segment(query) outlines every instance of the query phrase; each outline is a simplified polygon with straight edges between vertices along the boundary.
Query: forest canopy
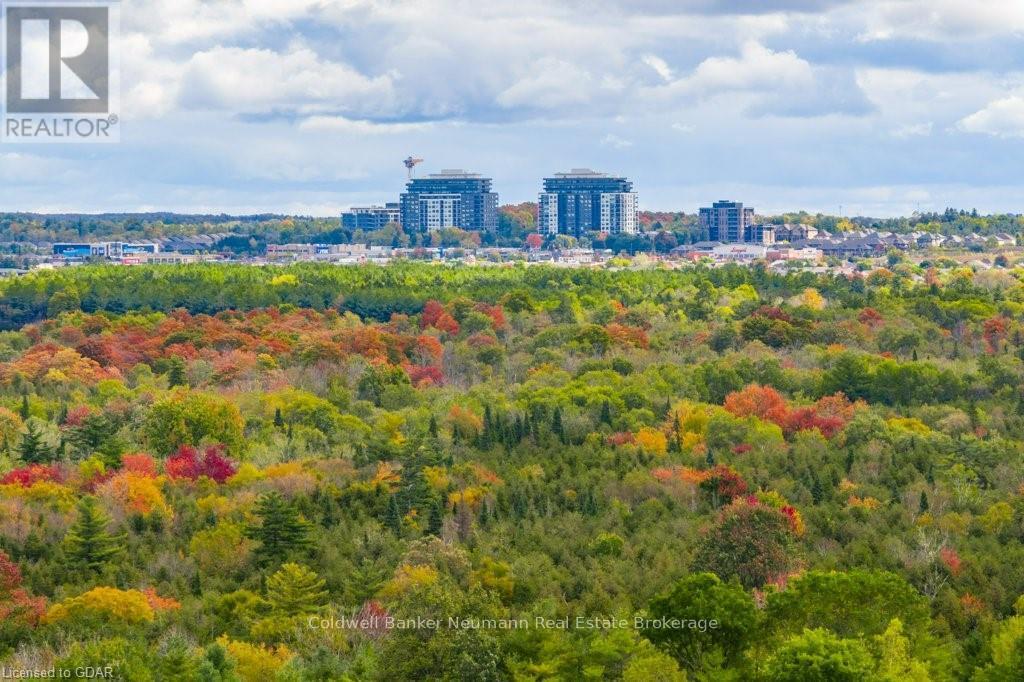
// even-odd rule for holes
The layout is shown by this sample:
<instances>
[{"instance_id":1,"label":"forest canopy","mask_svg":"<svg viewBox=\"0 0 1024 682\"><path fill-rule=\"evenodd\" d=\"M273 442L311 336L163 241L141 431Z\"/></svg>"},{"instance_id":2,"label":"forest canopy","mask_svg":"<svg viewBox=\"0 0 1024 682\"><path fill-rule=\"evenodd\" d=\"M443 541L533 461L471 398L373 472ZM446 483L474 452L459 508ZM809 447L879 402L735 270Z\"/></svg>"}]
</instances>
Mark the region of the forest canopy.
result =
<instances>
[{"instance_id":1,"label":"forest canopy","mask_svg":"<svg viewBox=\"0 0 1024 682\"><path fill-rule=\"evenodd\" d=\"M400 263L389 266L80 266L0 279L0 660L14 668L117 665L116 676L131 680L654 680L1006 680L1024 677L1024 393L1024 286L1018 269L986 274L956 268L926 273L897 268L863 277L773 273L759 266L642 270L445 266Z\"/></svg>"}]
</instances>

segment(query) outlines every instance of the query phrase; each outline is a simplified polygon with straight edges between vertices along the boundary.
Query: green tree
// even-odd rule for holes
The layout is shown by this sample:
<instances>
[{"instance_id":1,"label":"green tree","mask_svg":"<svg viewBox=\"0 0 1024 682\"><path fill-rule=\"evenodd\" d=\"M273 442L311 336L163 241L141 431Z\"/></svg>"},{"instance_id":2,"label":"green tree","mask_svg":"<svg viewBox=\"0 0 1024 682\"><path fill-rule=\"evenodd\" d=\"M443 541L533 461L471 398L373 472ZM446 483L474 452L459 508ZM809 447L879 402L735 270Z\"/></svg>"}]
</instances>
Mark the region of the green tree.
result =
<instances>
[{"instance_id":1,"label":"green tree","mask_svg":"<svg viewBox=\"0 0 1024 682\"><path fill-rule=\"evenodd\" d=\"M188 386L188 381L186 375L186 366L184 360L179 356L174 356L169 360L167 373L168 379L168 383L169 387Z\"/></svg>"},{"instance_id":2,"label":"green tree","mask_svg":"<svg viewBox=\"0 0 1024 682\"><path fill-rule=\"evenodd\" d=\"M267 599L276 615L293 616L315 613L323 606L328 594L324 588L326 583L317 574L307 567L293 563L287 563L267 579Z\"/></svg>"},{"instance_id":3,"label":"green tree","mask_svg":"<svg viewBox=\"0 0 1024 682\"><path fill-rule=\"evenodd\" d=\"M182 445L197 445L204 441L224 444L232 453L241 446L243 421L237 406L221 396L184 390L179 388L167 398L154 404L146 418L143 427L148 443L159 453L170 453Z\"/></svg>"},{"instance_id":4,"label":"green tree","mask_svg":"<svg viewBox=\"0 0 1024 682\"><path fill-rule=\"evenodd\" d=\"M32 464L52 461L54 454L53 449L44 441L43 436L35 424L33 420L29 420L18 448L18 455L24 462Z\"/></svg>"},{"instance_id":5,"label":"green tree","mask_svg":"<svg viewBox=\"0 0 1024 682\"><path fill-rule=\"evenodd\" d=\"M787 640L766 662L764 679L770 682L860 682L874 678L875 664L865 645L859 640L841 639L826 629L807 630Z\"/></svg>"},{"instance_id":6,"label":"green tree","mask_svg":"<svg viewBox=\"0 0 1024 682\"><path fill-rule=\"evenodd\" d=\"M691 671L700 671L708 658L731 665L738 662L756 633L758 614L752 597L737 583L725 583L716 575L709 573L697 573L679 580L665 593L652 600L647 609L648 616L656 623L660 619L690 618L696 620L715 621L715 627L699 628L679 628L649 627L643 630L643 635Z\"/></svg>"},{"instance_id":7,"label":"green tree","mask_svg":"<svg viewBox=\"0 0 1024 682\"><path fill-rule=\"evenodd\" d=\"M84 496L78 504L78 516L64 537L65 554L71 564L89 571L100 571L106 563L121 553L123 548L124 536L111 534L106 530L111 520L99 507L95 498L91 496Z\"/></svg>"},{"instance_id":8,"label":"green tree","mask_svg":"<svg viewBox=\"0 0 1024 682\"><path fill-rule=\"evenodd\" d=\"M311 544L310 533L312 527L291 504L282 497L279 492L274 491L261 496L256 505L255 512L261 523L246 526L246 536L260 543L256 550L257 559L262 563L270 563L276 561L283 561L291 555L308 549Z\"/></svg>"}]
</instances>

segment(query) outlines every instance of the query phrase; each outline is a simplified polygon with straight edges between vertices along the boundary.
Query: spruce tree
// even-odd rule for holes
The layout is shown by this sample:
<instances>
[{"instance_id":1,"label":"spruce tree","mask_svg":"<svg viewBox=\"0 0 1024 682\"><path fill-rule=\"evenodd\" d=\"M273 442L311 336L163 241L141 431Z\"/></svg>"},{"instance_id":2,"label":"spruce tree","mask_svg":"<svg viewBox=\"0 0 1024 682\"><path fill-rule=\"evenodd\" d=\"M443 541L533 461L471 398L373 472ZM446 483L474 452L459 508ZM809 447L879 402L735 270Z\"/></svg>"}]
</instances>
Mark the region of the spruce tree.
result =
<instances>
[{"instance_id":1,"label":"spruce tree","mask_svg":"<svg viewBox=\"0 0 1024 682\"><path fill-rule=\"evenodd\" d=\"M402 526L401 516L396 497L392 495L389 500L385 521L385 525L393 531L397 535L401 536Z\"/></svg>"},{"instance_id":2,"label":"spruce tree","mask_svg":"<svg viewBox=\"0 0 1024 682\"><path fill-rule=\"evenodd\" d=\"M562 419L561 407L556 407L553 415L551 431L559 438L563 445L566 441Z\"/></svg>"},{"instance_id":3,"label":"spruce tree","mask_svg":"<svg viewBox=\"0 0 1024 682\"><path fill-rule=\"evenodd\" d=\"M22 401L19 412L20 416L23 421L27 421L30 416L30 410L29 399L27 394L23 394Z\"/></svg>"},{"instance_id":4,"label":"spruce tree","mask_svg":"<svg viewBox=\"0 0 1024 682\"><path fill-rule=\"evenodd\" d=\"M612 426L612 417L609 403L606 399L603 403L600 416L600 421L608 426Z\"/></svg>"},{"instance_id":5,"label":"spruce tree","mask_svg":"<svg viewBox=\"0 0 1024 682\"><path fill-rule=\"evenodd\" d=\"M94 497L86 496L78 503L78 517L65 536L64 540L66 556L71 564L89 571L100 571L104 564L122 551L124 540L124 535L113 535L107 532L106 528L110 521L109 517L99 508Z\"/></svg>"},{"instance_id":6,"label":"spruce tree","mask_svg":"<svg viewBox=\"0 0 1024 682\"><path fill-rule=\"evenodd\" d=\"M433 438L437 438L439 433L438 429L438 425L436 417L437 416L431 415L428 427L428 431L429 435Z\"/></svg>"},{"instance_id":7,"label":"spruce tree","mask_svg":"<svg viewBox=\"0 0 1024 682\"><path fill-rule=\"evenodd\" d=\"M443 511L440 503L435 502L431 507L426 530L427 534L436 536L440 535L443 528Z\"/></svg>"},{"instance_id":8,"label":"spruce tree","mask_svg":"<svg viewBox=\"0 0 1024 682\"><path fill-rule=\"evenodd\" d=\"M184 386L188 385L186 374L186 367L183 359L179 356L175 356L170 359L168 374L168 383L170 387Z\"/></svg>"},{"instance_id":9,"label":"spruce tree","mask_svg":"<svg viewBox=\"0 0 1024 682\"><path fill-rule=\"evenodd\" d=\"M24 462L32 464L48 462L52 460L53 453L49 447L44 441L40 432L33 421L29 420L25 434L23 434L18 450L18 454Z\"/></svg>"},{"instance_id":10,"label":"spruce tree","mask_svg":"<svg viewBox=\"0 0 1024 682\"><path fill-rule=\"evenodd\" d=\"M274 422L274 426L278 429L282 429L285 425L281 409L280 407L275 408Z\"/></svg>"},{"instance_id":11,"label":"spruce tree","mask_svg":"<svg viewBox=\"0 0 1024 682\"><path fill-rule=\"evenodd\" d=\"M919 506L919 512L923 513L929 510L929 501L926 492L922 491L920 495Z\"/></svg>"},{"instance_id":12,"label":"spruce tree","mask_svg":"<svg viewBox=\"0 0 1024 682\"><path fill-rule=\"evenodd\" d=\"M249 525L246 529L246 536L261 543L255 552L261 563L267 563L284 560L293 553L305 550L311 545L310 534L311 526L291 504L275 491L263 495L257 503L255 512L261 523Z\"/></svg>"},{"instance_id":13,"label":"spruce tree","mask_svg":"<svg viewBox=\"0 0 1024 682\"><path fill-rule=\"evenodd\" d=\"M812 472L812 481L811 490L812 500L814 504L820 504L824 497L824 493L821 482L817 475Z\"/></svg>"},{"instance_id":14,"label":"spruce tree","mask_svg":"<svg viewBox=\"0 0 1024 682\"><path fill-rule=\"evenodd\" d=\"M328 595L325 586L325 581L309 568L293 563L286 563L275 573L267 579L267 600L276 614L290 617L317 612L323 605Z\"/></svg>"}]
</instances>

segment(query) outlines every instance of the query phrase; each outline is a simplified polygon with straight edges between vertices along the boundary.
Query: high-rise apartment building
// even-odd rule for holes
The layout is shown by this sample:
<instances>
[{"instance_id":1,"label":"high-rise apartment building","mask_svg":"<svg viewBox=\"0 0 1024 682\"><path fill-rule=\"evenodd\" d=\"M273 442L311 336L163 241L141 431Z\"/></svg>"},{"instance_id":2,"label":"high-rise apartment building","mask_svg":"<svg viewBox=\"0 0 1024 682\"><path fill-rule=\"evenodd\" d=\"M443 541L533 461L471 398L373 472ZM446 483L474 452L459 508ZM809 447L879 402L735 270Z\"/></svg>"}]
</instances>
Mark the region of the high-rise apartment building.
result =
<instances>
[{"instance_id":1,"label":"high-rise apartment building","mask_svg":"<svg viewBox=\"0 0 1024 682\"><path fill-rule=\"evenodd\" d=\"M635 233L638 229L637 210L637 195L633 190L632 183L625 179L587 169L574 169L567 173L557 173L543 180L543 190L539 197L538 228L542 234L565 234L576 236L589 231L599 231L611 233Z\"/></svg>"},{"instance_id":2,"label":"high-rise apartment building","mask_svg":"<svg viewBox=\"0 0 1024 682\"><path fill-rule=\"evenodd\" d=\"M704 207L699 209L699 219L702 230L707 232L709 240L730 243L749 241L750 229L754 224L754 208L744 206L742 202L737 202L722 200L713 203L712 207Z\"/></svg>"},{"instance_id":3,"label":"high-rise apartment building","mask_svg":"<svg viewBox=\"0 0 1024 682\"><path fill-rule=\"evenodd\" d=\"M399 203L394 202L379 206L352 207L346 212L342 214L342 227L349 230L375 231L382 228L389 223L400 223L401 219Z\"/></svg>"},{"instance_id":4,"label":"high-rise apartment building","mask_svg":"<svg viewBox=\"0 0 1024 682\"><path fill-rule=\"evenodd\" d=\"M490 178L459 170L444 170L440 173L410 179L400 199L401 224L406 232L430 232L449 227L475 231L496 231L498 222L497 211L498 195L492 191Z\"/></svg>"}]
</instances>

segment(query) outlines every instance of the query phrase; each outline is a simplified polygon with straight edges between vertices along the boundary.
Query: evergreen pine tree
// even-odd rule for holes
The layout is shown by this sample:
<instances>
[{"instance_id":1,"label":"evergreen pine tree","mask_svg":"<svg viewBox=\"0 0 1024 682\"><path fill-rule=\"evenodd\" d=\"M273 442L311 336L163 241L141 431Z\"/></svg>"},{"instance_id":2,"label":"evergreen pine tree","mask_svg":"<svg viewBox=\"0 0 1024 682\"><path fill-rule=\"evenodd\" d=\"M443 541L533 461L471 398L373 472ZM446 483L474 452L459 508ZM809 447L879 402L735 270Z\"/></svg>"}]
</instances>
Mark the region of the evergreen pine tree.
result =
<instances>
[{"instance_id":1,"label":"evergreen pine tree","mask_svg":"<svg viewBox=\"0 0 1024 682\"><path fill-rule=\"evenodd\" d=\"M480 439L482 446L489 446L493 441L493 426L494 428L493 418L490 405L485 405L483 420L483 425Z\"/></svg>"},{"instance_id":2,"label":"evergreen pine tree","mask_svg":"<svg viewBox=\"0 0 1024 682\"><path fill-rule=\"evenodd\" d=\"M30 416L30 410L29 399L27 393L23 395L22 400L19 412L20 416L23 421L27 421Z\"/></svg>"},{"instance_id":3,"label":"evergreen pine tree","mask_svg":"<svg viewBox=\"0 0 1024 682\"><path fill-rule=\"evenodd\" d=\"M385 521L385 525L392 530L395 534L400 536L402 531L402 522L401 515L396 497L392 495L389 500Z\"/></svg>"},{"instance_id":4,"label":"evergreen pine tree","mask_svg":"<svg viewBox=\"0 0 1024 682\"><path fill-rule=\"evenodd\" d=\"M967 414L970 420L972 429L977 429L980 423L980 413L976 401L972 398L968 404Z\"/></svg>"},{"instance_id":5,"label":"evergreen pine tree","mask_svg":"<svg viewBox=\"0 0 1024 682\"><path fill-rule=\"evenodd\" d=\"M708 449L705 459L706 464L708 468L714 467L716 463L716 459L714 454L712 450Z\"/></svg>"},{"instance_id":6,"label":"evergreen pine tree","mask_svg":"<svg viewBox=\"0 0 1024 682\"><path fill-rule=\"evenodd\" d=\"M437 416L431 415L428 427L428 431L429 435L433 438L437 438L439 433L438 429L438 425L436 417Z\"/></svg>"},{"instance_id":7,"label":"evergreen pine tree","mask_svg":"<svg viewBox=\"0 0 1024 682\"><path fill-rule=\"evenodd\" d=\"M324 589L326 582L309 568L293 563L286 563L266 581L267 600L275 614L289 617L317 612L323 605L329 593Z\"/></svg>"},{"instance_id":8,"label":"evergreen pine tree","mask_svg":"<svg viewBox=\"0 0 1024 682\"><path fill-rule=\"evenodd\" d=\"M279 429L282 429L285 425L281 409L280 407L275 408L274 422L274 426Z\"/></svg>"},{"instance_id":9,"label":"evergreen pine tree","mask_svg":"<svg viewBox=\"0 0 1024 682\"><path fill-rule=\"evenodd\" d=\"M443 528L443 511L440 503L436 502L431 506L426 533L430 535L439 536Z\"/></svg>"},{"instance_id":10,"label":"evergreen pine tree","mask_svg":"<svg viewBox=\"0 0 1024 682\"><path fill-rule=\"evenodd\" d=\"M817 475L812 473L812 480L811 491L812 499L814 504L820 504L824 497L824 491L820 480Z\"/></svg>"},{"instance_id":11,"label":"evergreen pine tree","mask_svg":"<svg viewBox=\"0 0 1024 682\"><path fill-rule=\"evenodd\" d=\"M90 571L99 571L107 561L119 554L123 549L124 535L115 536L107 532L106 528L110 521L109 517L99 508L94 497L87 496L82 498L78 505L78 517L64 537L65 551L69 561L74 566Z\"/></svg>"},{"instance_id":12,"label":"evergreen pine tree","mask_svg":"<svg viewBox=\"0 0 1024 682\"><path fill-rule=\"evenodd\" d=\"M261 543L255 552L261 563L285 560L290 554L307 549L311 543L309 536L311 528L310 523L304 519L294 506L286 501L278 492L274 491L261 496L256 505L255 512L261 523L247 526L246 536Z\"/></svg>"},{"instance_id":13,"label":"evergreen pine tree","mask_svg":"<svg viewBox=\"0 0 1024 682\"><path fill-rule=\"evenodd\" d=\"M562 419L561 407L556 407L553 414L551 430L559 439L564 445L566 441Z\"/></svg>"},{"instance_id":14,"label":"evergreen pine tree","mask_svg":"<svg viewBox=\"0 0 1024 682\"><path fill-rule=\"evenodd\" d=\"M234 662L227 654L226 650L217 642L206 648L204 657L200 661L196 677L204 682L227 682L238 678L233 673Z\"/></svg>"},{"instance_id":15,"label":"evergreen pine tree","mask_svg":"<svg viewBox=\"0 0 1024 682\"><path fill-rule=\"evenodd\" d=\"M919 512L923 513L929 510L929 501L926 492L922 491L920 495L919 506Z\"/></svg>"},{"instance_id":16,"label":"evergreen pine tree","mask_svg":"<svg viewBox=\"0 0 1024 682\"><path fill-rule=\"evenodd\" d=\"M183 359L179 356L175 356L170 359L168 373L168 383L170 387L183 386L188 385L186 374L186 367Z\"/></svg>"},{"instance_id":17,"label":"evergreen pine tree","mask_svg":"<svg viewBox=\"0 0 1024 682\"><path fill-rule=\"evenodd\" d=\"M610 404L607 400L603 402L600 415L600 421L608 426L612 426L612 417L611 413Z\"/></svg>"},{"instance_id":18,"label":"evergreen pine tree","mask_svg":"<svg viewBox=\"0 0 1024 682\"><path fill-rule=\"evenodd\" d=\"M23 434L18 450L18 454L24 462L32 464L39 463L51 462L53 454L50 448L43 440L42 435L32 420L29 420L25 434Z\"/></svg>"}]
</instances>

